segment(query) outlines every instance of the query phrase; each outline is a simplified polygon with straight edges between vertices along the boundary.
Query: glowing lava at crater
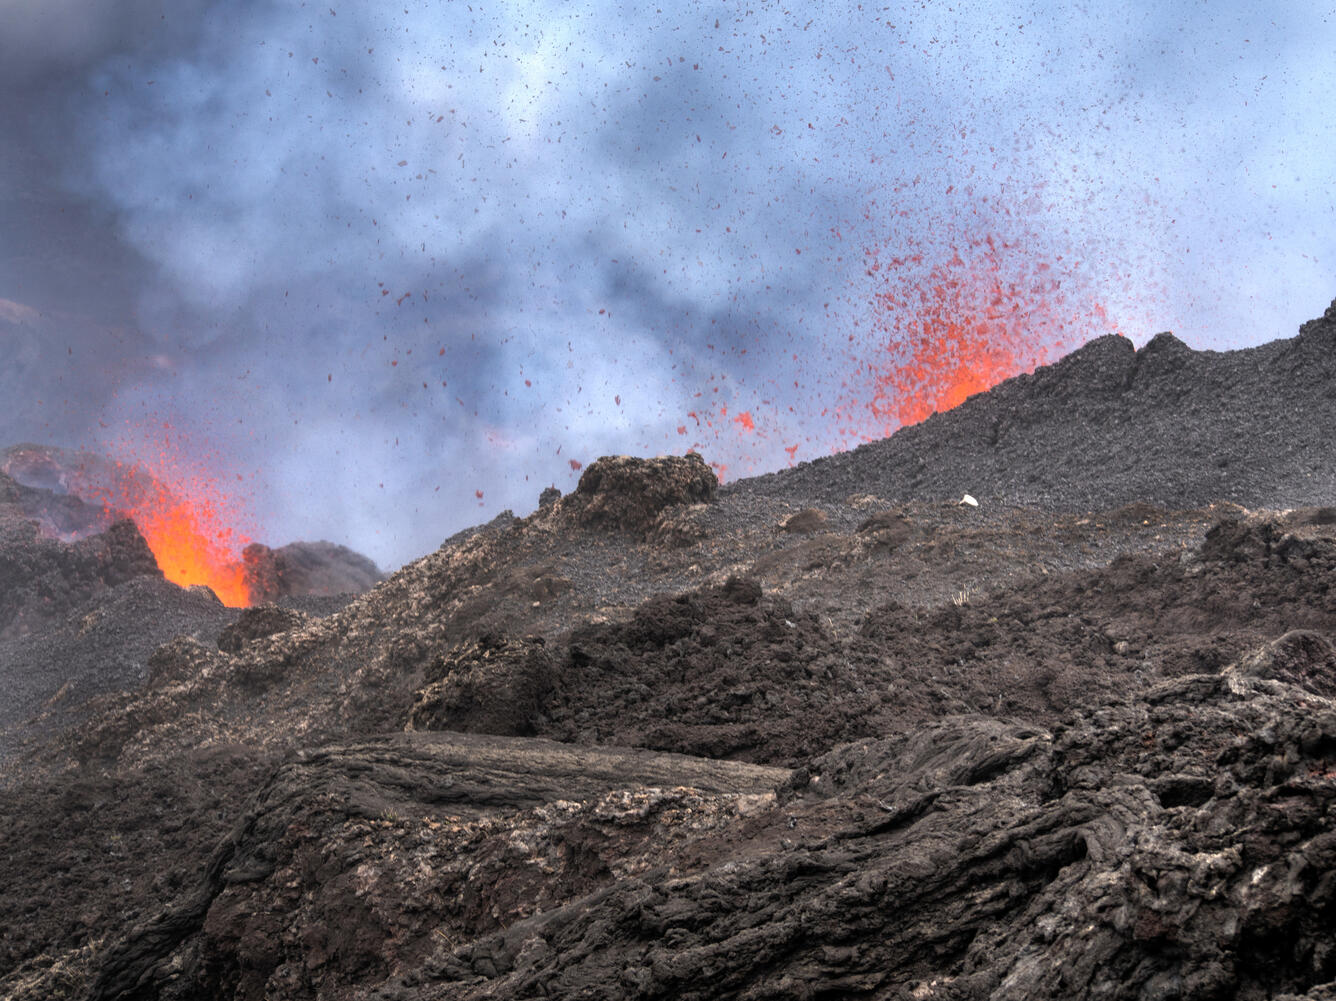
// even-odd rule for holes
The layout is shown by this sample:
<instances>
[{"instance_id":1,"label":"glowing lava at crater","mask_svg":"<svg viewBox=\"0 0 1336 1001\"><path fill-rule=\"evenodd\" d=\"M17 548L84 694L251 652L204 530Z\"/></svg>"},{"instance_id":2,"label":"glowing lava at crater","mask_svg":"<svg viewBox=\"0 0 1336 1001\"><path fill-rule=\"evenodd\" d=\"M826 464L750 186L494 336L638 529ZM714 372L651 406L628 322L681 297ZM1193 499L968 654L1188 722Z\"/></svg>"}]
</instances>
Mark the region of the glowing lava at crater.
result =
<instances>
[{"instance_id":1,"label":"glowing lava at crater","mask_svg":"<svg viewBox=\"0 0 1336 1001\"><path fill-rule=\"evenodd\" d=\"M863 368L873 384L869 394L840 408L861 436L870 441L949 409L1013 376L1031 371L1080 345L1091 336L1114 331L1104 309L1091 296L1066 289L1082 286L1073 268L1056 267L1018 246L986 235L952 247L933 264L921 253L891 259L870 250L867 272L875 281L873 327L878 344Z\"/></svg>"},{"instance_id":2,"label":"glowing lava at crater","mask_svg":"<svg viewBox=\"0 0 1336 1001\"><path fill-rule=\"evenodd\" d=\"M153 491L115 505L136 522L166 579L183 587L201 584L209 586L224 604L231 607L243 607L252 603L244 563L235 553L250 541L226 527L215 504L208 500L180 499L160 483L155 482Z\"/></svg>"},{"instance_id":3,"label":"glowing lava at crater","mask_svg":"<svg viewBox=\"0 0 1336 1001\"><path fill-rule=\"evenodd\" d=\"M36 446L11 452L5 470L30 486L51 490L55 496L70 494L103 509L99 522L74 531L47 531L69 540L104 529L114 519L127 516L136 523L166 579L183 587L205 584L229 607L246 607L252 601L245 563L239 552L251 541L230 526L236 522L233 501L214 480L204 476L170 477L160 471L150 472L143 464L115 462L93 454Z\"/></svg>"},{"instance_id":4,"label":"glowing lava at crater","mask_svg":"<svg viewBox=\"0 0 1336 1001\"><path fill-rule=\"evenodd\" d=\"M80 493L103 504L104 509L133 518L167 580L184 587L201 584L210 587L225 605L241 608L252 603L244 563L238 553L251 541L231 528L225 510L228 501L215 484L200 477L174 488L140 466L115 463L116 477L89 482Z\"/></svg>"}]
</instances>

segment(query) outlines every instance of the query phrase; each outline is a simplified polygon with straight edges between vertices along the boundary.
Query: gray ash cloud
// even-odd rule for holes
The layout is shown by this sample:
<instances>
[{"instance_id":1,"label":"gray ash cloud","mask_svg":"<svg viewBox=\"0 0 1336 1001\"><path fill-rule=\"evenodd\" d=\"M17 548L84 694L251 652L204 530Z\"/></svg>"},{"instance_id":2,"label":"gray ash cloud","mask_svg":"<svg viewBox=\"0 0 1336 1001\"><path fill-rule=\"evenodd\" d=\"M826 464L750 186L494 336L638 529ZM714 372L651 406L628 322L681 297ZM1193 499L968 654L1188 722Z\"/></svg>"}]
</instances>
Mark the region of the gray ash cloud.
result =
<instances>
[{"instance_id":1,"label":"gray ash cloud","mask_svg":"<svg viewBox=\"0 0 1336 1001\"><path fill-rule=\"evenodd\" d=\"M1332 21L1183 7L1117 16L1018 3L969 19L906 7L799 17L767 5L744 14L718 3L631 14L608 6L189 3L57 3L0 10L0 124L11 140L0 153L0 336L7 344L0 437L122 450L166 423L183 450L241 482L266 541L329 536L393 566L505 506L527 511L550 482L569 490L582 463L604 452L703 450L737 476L826 452L836 443L826 412L870 350L864 245L897 238L896 213L946 248L954 220L989 196L996 226L1022 215L1050 253L1084 257L1116 320L1136 337L1170 326L1193 344L1238 345L1284 335L1331 295L1331 127L1312 114L1327 68ZM742 409L756 416L757 434L735 434L729 418Z\"/></svg>"}]
</instances>

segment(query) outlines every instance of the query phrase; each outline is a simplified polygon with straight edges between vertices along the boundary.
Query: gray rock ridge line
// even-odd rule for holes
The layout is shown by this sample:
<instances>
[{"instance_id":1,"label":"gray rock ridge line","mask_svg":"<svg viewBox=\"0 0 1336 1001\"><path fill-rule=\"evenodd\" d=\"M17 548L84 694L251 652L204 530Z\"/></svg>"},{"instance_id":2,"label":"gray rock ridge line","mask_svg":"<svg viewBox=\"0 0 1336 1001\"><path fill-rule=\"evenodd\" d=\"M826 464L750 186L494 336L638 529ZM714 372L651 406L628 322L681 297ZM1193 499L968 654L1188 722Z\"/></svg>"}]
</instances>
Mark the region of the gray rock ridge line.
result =
<instances>
[{"instance_id":1,"label":"gray rock ridge line","mask_svg":"<svg viewBox=\"0 0 1336 1001\"><path fill-rule=\"evenodd\" d=\"M1159 333L1138 351L1128 339L1113 334L1095 339L1056 362L1008 380L954 408L855 449L724 486L720 499L736 496L782 497L794 504L833 503L858 490L900 500L955 501L966 491L982 500L1036 506L1051 510L1097 509L1138 501L1183 508L1227 500L1250 507L1285 508L1336 501L1336 441L1324 431L1336 417L1336 306L1303 325L1297 337L1228 352L1195 351L1169 333Z\"/></svg>"}]
</instances>

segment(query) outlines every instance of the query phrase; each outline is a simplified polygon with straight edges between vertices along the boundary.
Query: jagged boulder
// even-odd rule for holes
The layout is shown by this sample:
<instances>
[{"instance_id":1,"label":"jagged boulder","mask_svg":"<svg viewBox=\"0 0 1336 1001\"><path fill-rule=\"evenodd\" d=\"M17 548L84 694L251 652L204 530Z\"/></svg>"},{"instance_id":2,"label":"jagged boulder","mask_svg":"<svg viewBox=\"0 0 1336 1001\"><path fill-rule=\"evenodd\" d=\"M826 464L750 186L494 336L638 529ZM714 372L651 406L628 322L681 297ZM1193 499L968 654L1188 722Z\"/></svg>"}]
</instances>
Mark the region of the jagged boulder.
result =
<instances>
[{"instance_id":1,"label":"jagged boulder","mask_svg":"<svg viewBox=\"0 0 1336 1001\"><path fill-rule=\"evenodd\" d=\"M902 511L884 510L871 515L858 526L857 532L868 540L872 546L892 550L905 544L911 537L911 527L908 519Z\"/></svg>"},{"instance_id":2,"label":"jagged boulder","mask_svg":"<svg viewBox=\"0 0 1336 1001\"><path fill-rule=\"evenodd\" d=\"M686 506L676 506L665 509L659 513L649 534L649 541L657 545L673 549L691 546L706 538L709 533L703 522L708 506L704 503Z\"/></svg>"},{"instance_id":3,"label":"jagged boulder","mask_svg":"<svg viewBox=\"0 0 1336 1001\"><path fill-rule=\"evenodd\" d=\"M243 610L236 621L222 630L218 639L218 647L222 652L239 653L249 642L300 627L310 622L311 616L303 612L270 604L256 606Z\"/></svg>"},{"instance_id":4,"label":"jagged boulder","mask_svg":"<svg viewBox=\"0 0 1336 1001\"><path fill-rule=\"evenodd\" d=\"M260 604L288 596L330 596L366 592L385 576L370 559L344 546L324 541L312 542L296 542L274 549L260 543L251 543L243 552L247 583L253 603Z\"/></svg>"},{"instance_id":5,"label":"jagged boulder","mask_svg":"<svg viewBox=\"0 0 1336 1001\"><path fill-rule=\"evenodd\" d=\"M1336 698L1336 650L1325 636L1312 630L1292 630L1277 639L1249 652L1222 672L1225 676L1236 680L1245 678L1272 679L1295 685L1327 698Z\"/></svg>"},{"instance_id":6,"label":"jagged boulder","mask_svg":"<svg viewBox=\"0 0 1336 1001\"><path fill-rule=\"evenodd\" d=\"M639 532L652 531L660 513L673 506L706 503L713 500L718 487L717 476L697 453L689 453L685 456L661 456L652 459L628 456L611 456L598 459L585 470L573 495L564 501L579 525Z\"/></svg>"},{"instance_id":7,"label":"jagged boulder","mask_svg":"<svg viewBox=\"0 0 1336 1001\"><path fill-rule=\"evenodd\" d=\"M1202 559L1223 562L1249 562L1270 557L1283 534L1281 526L1275 518L1267 517L1262 518L1250 517L1246 514L1222 518L1208 530L1201 548Z\"/></svg>"},{"instance_id":8,"label":"jagged boulder","mask_svg":"<svg viewBox=\"0 0 1336 1001\"><path fill-rule=\"evenodd\" d=\"M1331 515L1331 508L1310 508L1284 513L1271 512L1245 513L1220 518L1206 533L1200 552L1204 560L1235 564L1253 562L1285 564L1300 569L1326 570L1336 566L1336 560L1331 551L1329 526L1336 521Z\"/></svg>"},{"instance_id":9,"label":"jagged boulder","mask_svg":"<svg viewBox=\"0 0 1336 1001\"><path fill-rule=\"evenodd\" d=\"M816 508L806 508L790 516L781 523L780 530L785 533L794 534L811 534L821 530L827 525L828 517L824 512Z\"/></svg>"}]
</instances>

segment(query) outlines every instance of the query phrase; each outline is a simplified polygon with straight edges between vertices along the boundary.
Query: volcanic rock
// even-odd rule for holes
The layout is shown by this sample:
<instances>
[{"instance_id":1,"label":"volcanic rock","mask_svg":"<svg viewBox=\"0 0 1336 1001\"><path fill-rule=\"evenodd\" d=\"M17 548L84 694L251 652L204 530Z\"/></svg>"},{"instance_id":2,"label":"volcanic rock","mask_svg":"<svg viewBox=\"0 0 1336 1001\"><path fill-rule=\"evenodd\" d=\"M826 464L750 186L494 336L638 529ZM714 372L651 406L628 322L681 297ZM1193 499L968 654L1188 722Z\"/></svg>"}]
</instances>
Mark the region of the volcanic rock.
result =
<instances>
[{"instance_id":1,"label":"volcanic rock","mask_svg":"<svg viewBox=\"0 0 1336 1001\"><path fill-rule=\"evenodd\" d=\"M147 498L146 503L174 501L173 491L141 467L124 465L87 452L29 443L0 450L0 515L9 510L37 523L43 536L70 543L106 531L113 522L135 513L119 511L109 497ZM384 577L371 560L343 546L327 542L295 542L275 550L256 542L243 554L252 600L256 603L294 597L323 597L362 593Z\"/></svg>"},{"instance_id":2,"label":"volcanic rock","mask_svg":"<svg viewBox=\"0 0 1336 1001\"><path fill-rule=\"evenodd\" d=\"M97 593L137 577L162 577L154 557L134 524L127 520L117 521L104 533L69 544L42 536L33 522L0 509L0 635L27 633L65 614Z\"/></svg>"},{"instance_id":3,"label":"volcanic rock","mask_svg":"<svg viewBox=\"0 0 1336 1001\"><path fill-rule=\"evenodd\" d=\"M860 523L857 530L859 534L868 536L875 545L889 549L893 549L906 543L911 536L911 526L903 511L894 510L877 512Z\"/></svg>"},{"instance_id":4,"label":"volcanic rock","mask_svg":"<svg viewBox=\"0 0 1336 1001\"><path fill-rule=\"evenodd\" d=\"M1322 634L1309 630L1293 630L1249 653L1221 673L1232 679L1255 678L1280 680L1328 698L1336 698L1336 650Z\"/></svg>"},{"instance_id":5,"label":"volcanic rock","mask_svg":"<svg viewBox=\"0 0 1336 1001\"><path fill-rule=\"evenodd\" d=\"M0 449L0 472L14 481L18 491L0 490L0 503L6 494L12 495L26 517L38 524L43 535L64 541L74 541L106 530L113 522L127 516L105 502L105 495L97 486L116 482L123 477L133 480L142 475L139 471L124 468L108 459L86 452L33 443L26 443Z\"/></svg>"},{"instance_id":6,"label":"volcanic rock","mask_svg":"<svg viewBox=\"0 0 1336 1001\"><path fill-rule=\"evenodd\" d=\"M809 534L821 530L826 524L828 519L824 512L815 508L805 508L786 519L781 526L782 531L795 534Z\"/></svg>"},{"instance_id":7,"label":"volcanic rock","mask_svg":"<svg viewBox=\"0 0 1336 1001\"><path fill-rule=\"evenodd\" d=\"M553 666L542 639L514 640L491 633L474 642L462 644L436 659L425 671L426 686L417 692L405 728L411 730L440 730L530 737L536 732L536 721L553 686Z\"/></svg>"},{"instance_id":8,"label":"volcanic rock","mask_svg":"<svg viewBox=\"0 0 1336 1001\"><path fill-rule=\"evenodd\" d=\"M0 777L0 996L17 999L435 999L562 996L597 998L1333 998L1336 994L1336 588L1336 497L1329 426L1336 389L1336 304L1293 340L1226 354L1195 352L1165 334L1140 349L1111 337L871 447L719 490L701 459L600 459L570 497L466 531L320 618L271 607L239 613L148 576L107 587L26 638L24 670L109 663L130 647L144 677L63 713L57 696ZM774 527L805 507L827 518L810 536Z\"/></svg>"},{"instance_id":9,"label":"volcanic rock","mask_svg":"<svg viewBox=\"0 0 1336 1001\"><path fill-rule=\"evenodd\" d=\"M718 478L697 453L689 453L685 456L662 456L652 459L624 456L604 457L591 464L583 473L574 494L569 499L579 524L590 527L602 527L638 532L650 530L661 512L673 506L697 504L712 501L718 486Z\"/></svg>"},{"instance_id":10,"label":"volcanic rock","mask_svg":"<svg viewBox=\"0 0 1336 1001\"><path fill-rule=\"evenodd\" d=\"M649 536L649 542L668 548L682 548L696 544L708 536L709 532L704 522L708 508L704 503L686 506L674 506L659 512Z\"/></svg>"},{"instance_id":11,"label":"volcanic rock","mask_svg":"<svg viewBox=\"0 0 1336 1001\"><path fill-rule=\"evenodd\" d=\"M229 653L238 653L251 641L296 629L309 623L311 617L303 612L270 604L256 606L243 610L235 622L223 629L219 635L217 645L220 650Z\"/></svg>"},{"instance_id":12,"label":"volcanic rock","mask_svg":"<svg viewBox=\"0 0 1336 1001\"><path fill-rule=\"evenodd\" d=\"M951 999L1185 996L1271 997L1285 992L1317 998L1336 972L1327 932L1336 913L1335 706L1311 704L1289 687L1232 686L1219 676L1191 676L1151 689L1145 697L1075 713L1052 731L974 717L948 719L904 736L858 741L813 759L803 774L610 750L439 734L434 742L394 738L309 751L275 772L178 902L143 922L102 953L88 998L143 997L142 985L163 985L162 997L292 998L334 995L411 1001L532 996L733 998L809 996L821 992Z\"/></svg>"},{"instance_id":13,"label":"volcanic rock","mask_svg":"<svg viewBox=\"0 0 1336 1001\"><path fill-rule=\"evenodd\" d=\"M447 734L411 734L313 750L285 764L262 786L247 814L217 846L199 880L171 907L140 925L109 950L88 994L90 1000L136 996L139 984L170 981L167 997L290 997L299 993L344 991L390 972L390 955L424 958L441 942L473 938L479 929L495 930L579 895L595 894L647 863L611 868L619 855L657 854L773 803L773 787L788 777L783 770L614 749L579 749L549 742ZM441 922L442 906L456 915Z\"/></svg>"},{"instance_id":14,"label":"volcanic rock","mask_svg":"<svg viewBox=\"0 0 1336 1001\"><path fill-rule=\"evenodd\" d=\"M272 602L288 596L331 596L364 592L385 577L371 560L344 546L324 541L312 542L295 542L274 550L260 543L251 543L243 552L247 583L253 604Z\"/></svg>"},{"instance_id":15,"label":"volcanic rock","mask_svg":"<svg viewBox=\"0 0 1336 1001\"><path fill-rule=\"evenodd\" d=\"M1056 363L1016 377L882 441L776 473L728 485L723 490L816 505L834 502L856 490L899 499L952 500L965 490L982 500L1072 511L1106 509L1137 501L1178 508L1230 501L1251 508L1285 508L1330 504L1336 495L1336 437L1326 431L1336 423L1336 312L1330 307L1322 318L1304 324L1298 337L1230 352L1194 351L1168 333L1158 335L1138 351L1128 339L1111 335L1094 340Z\"/></svg>"},{"instance_id":16,"label":"volcanic rock","mask_svg":"<svg viewBox=\"0 0 1336 1001\"><path fill-rule=\"evenodd\" d=\"M89 503L67 491L64 471L39 446L19 446L3 451L4 462L0 464L0 505L36 523L43 536L69 541L104 531L118 518L101 505Z\"/></svg>"},{"instance_id":17,"label":"volcanic rock","mask_svg":"<svg viewBox=\"0 0 1336 1001\"><path fill-rule=\"evenodd\" d=\"M192 634L212 643L236 612L222 606L210 590L183 589L155 575L142 575L101 591L63 615L20 635L0 636L0 673L5 697L0 700L0 760L4 760L20 743L75 726L85 719L89 705L111 694L137 690L150 678L150 657L164 644L182 634ZM0 786L7 774L0 769ZM130 732L118 724L115 730Z\"/></svg>"}]
</instances>

